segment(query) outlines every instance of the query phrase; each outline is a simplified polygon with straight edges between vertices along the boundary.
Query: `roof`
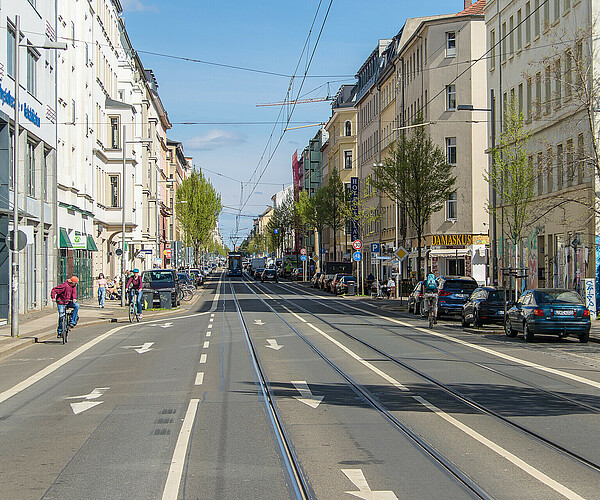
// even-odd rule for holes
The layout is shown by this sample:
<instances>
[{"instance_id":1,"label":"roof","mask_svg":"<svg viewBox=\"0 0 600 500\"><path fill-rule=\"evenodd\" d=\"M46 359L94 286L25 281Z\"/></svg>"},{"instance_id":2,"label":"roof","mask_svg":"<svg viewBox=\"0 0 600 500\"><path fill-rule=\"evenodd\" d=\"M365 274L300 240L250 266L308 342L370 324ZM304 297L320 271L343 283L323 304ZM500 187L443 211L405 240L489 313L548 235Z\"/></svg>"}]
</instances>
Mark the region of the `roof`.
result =
<instances>
[{"instance_id":1,"label":"roof","mask_svg":"<svg viewBox=\"0 0 600 500\"><path fill-rule=\"evenodd\" d=\"M479 15L484 15L484 9L486 4L486 0L478 0L473 4L466 8L462 11L456 14L456 16Z\"/></svg>"}]
</instances>

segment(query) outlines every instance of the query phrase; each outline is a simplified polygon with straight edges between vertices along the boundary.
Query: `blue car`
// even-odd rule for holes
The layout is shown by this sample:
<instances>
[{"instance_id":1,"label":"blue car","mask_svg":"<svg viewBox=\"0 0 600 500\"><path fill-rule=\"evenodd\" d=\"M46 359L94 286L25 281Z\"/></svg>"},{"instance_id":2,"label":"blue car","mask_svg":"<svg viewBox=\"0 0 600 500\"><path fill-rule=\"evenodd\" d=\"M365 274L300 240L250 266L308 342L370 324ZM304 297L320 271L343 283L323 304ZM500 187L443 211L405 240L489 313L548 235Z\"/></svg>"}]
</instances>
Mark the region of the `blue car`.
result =
<instances>
[{"instance_id":1,"label":"blue car","mask_svg":"<svg viewBox=\"0 0 600 500\"><path fill-rule=\"evenodd\" d=\"M513 337L522 332L526 342L532 342L535 335L555 335L561 338L569 336L577 336L582 343L588 342L591 325L590 313L580 295L576 291L565 289L542 288L525 290L517 302L508 312L505 327L506 336Z\"/></svg>"},{"instance_id":2,"label":"blue car","mask_svg":"<svg viewBox=\"0 0 600 500\"><path fill-rule=\"evenodd\" d=\"M461 315L463 306L468 300L471 295L478 287L477 281L471 277L455 276L441 276L437 278L438 290L438 315Z\"/></svg>"}]
</instances>

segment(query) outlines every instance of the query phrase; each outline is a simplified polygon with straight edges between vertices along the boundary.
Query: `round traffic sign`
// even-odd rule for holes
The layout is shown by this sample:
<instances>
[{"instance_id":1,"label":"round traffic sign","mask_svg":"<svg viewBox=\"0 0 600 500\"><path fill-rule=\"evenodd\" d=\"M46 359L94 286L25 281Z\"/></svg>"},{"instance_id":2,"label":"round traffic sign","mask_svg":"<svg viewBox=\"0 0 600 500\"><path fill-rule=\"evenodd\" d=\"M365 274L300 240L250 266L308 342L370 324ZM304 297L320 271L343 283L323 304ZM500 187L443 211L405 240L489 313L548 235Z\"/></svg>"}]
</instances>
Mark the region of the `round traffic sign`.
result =
<instances>
[{"instance_id":1,"label":"round traffic sign","mask_svg":"<svg viewBox=\"0 0 600 500\"><path fill-rule=\"evenodd\" d=\"M300 252L301 254L302 255L306 255L306 248L302 248Z\"/></svg>"},{"instance_id":2,"label":"round traffic sign","mask_svg":"<svg viewBox=\"0 0 600 500\"><path fill-rule=\"evenodd\" d=\"M305 261L307 260L307 256L305 255L301 255L301 261Z\"/></svg>"},{"instance_id":3,"label":"round traffic sign","mask_svg":"<svg viewBox=\"0 0 600 500\"><path fill-rule=\"evenodd\" d=\"M358 239L352 243L353 248L356 250L361 250L362 246L362 241Z\"/></svg>"},{"instance_id":4,"label":"round traffic sign","mask_svg":"<svg viewBox=\"0 0 600 500\"><path fill-rule=\"evenodd\" d=\"M355 251L353 254L353 260L358 262L362 260L362 253L359 251Z\"/></svg>"}]
</instances>

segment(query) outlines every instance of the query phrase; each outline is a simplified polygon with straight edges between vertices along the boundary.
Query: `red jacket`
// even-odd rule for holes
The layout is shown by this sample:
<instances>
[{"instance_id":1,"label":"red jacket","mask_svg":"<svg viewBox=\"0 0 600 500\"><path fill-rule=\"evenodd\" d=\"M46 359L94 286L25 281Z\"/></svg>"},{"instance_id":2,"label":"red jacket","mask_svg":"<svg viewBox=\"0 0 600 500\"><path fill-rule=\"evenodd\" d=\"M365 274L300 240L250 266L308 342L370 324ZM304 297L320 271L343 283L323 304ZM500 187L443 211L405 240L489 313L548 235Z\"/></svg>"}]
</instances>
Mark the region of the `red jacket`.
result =
<instances>
[{"instance_id":1,"label":"red jacket","mask_svg":"<svg viewBox=\"0 0 600 500\"><path fill-rule=\"evenodd\" d=\"M77 299L77 286L72 286L67 282L65 282L59 285L58 285L51 290L51 298L56 300L57 304L65 305L72 301Z\"/></svg>"},{"instance_id":2,"label":"red jacket","mask_svg":"<svg viewBox=\"0 0 600 500\"><path fill-rule=\"evenodd\" d=\"M129 289L131 284L131 288L132 288L139 291L143 289L143 285L141 276L137 275L139 277L135 278L133 276L129 278L127 282L126 289Z\"/></svg>"}]
</instances>

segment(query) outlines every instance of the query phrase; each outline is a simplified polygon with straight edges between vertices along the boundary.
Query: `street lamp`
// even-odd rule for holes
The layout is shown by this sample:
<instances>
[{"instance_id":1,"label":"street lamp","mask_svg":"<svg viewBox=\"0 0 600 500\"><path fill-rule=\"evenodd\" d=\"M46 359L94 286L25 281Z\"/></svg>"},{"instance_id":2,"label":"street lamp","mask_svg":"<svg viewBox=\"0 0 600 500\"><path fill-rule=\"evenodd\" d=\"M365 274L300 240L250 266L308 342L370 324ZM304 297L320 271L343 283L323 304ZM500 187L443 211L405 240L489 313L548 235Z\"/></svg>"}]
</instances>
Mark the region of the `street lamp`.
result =
<instances>
[{"instance_id":1,"label":"street lamp","mask_svg":"<svg viewBox=\"0 0 600 500\"><path fill-rule=\"evenodd\" d=\"M19 77L20 47L65 50L67 49L67 43L63 42L56 42L46 39L42 45L26 43L20 44L20 15L15 15L15 43L14 66L15 101L14 104L14 133L13 156L13 230L11 256L11 336L14 337L18 336L19 324L19 270L18 229L19 225L18 202L18 183L19 139Z\"/></svg>"},{"instance_id":2,"label":"street lamp","mask_svg":"<svg viewBox=\"0 0 600 500\"><path fill-rule=\"evenodd\" d=\"M491 168L491 177L492 181L491 190L491 197L492 215L491 234L490 236L492 240L491 249L492 271L492 284L498 286L498 269L497 246L497 228L496 205L496 187L494 178L495 162L494 157L496 129L495 116L495 105L494 90L490 89L490 108L474 108L473 105L457 105L457 111L482 111L491 113L491 147L492 151Z\"/></svg>"},{"instance_id":3,"label":"street lamp","mask_svg":"<svg viewBox=\"0 0 600 500\"><path fill-rule=\"evenodd\" d=\"M125 187L126 169L126 148L127 144L132 144L137 143L148 144L152 143L150 139L141 139L129 141L126 140L126 127L124 124L122 127L122 191L122 220L121 259L121 306L124 307L126 299L125 294L126 281L125 272L125 213L126 191Z\"/></svg>"}]
</instances>

